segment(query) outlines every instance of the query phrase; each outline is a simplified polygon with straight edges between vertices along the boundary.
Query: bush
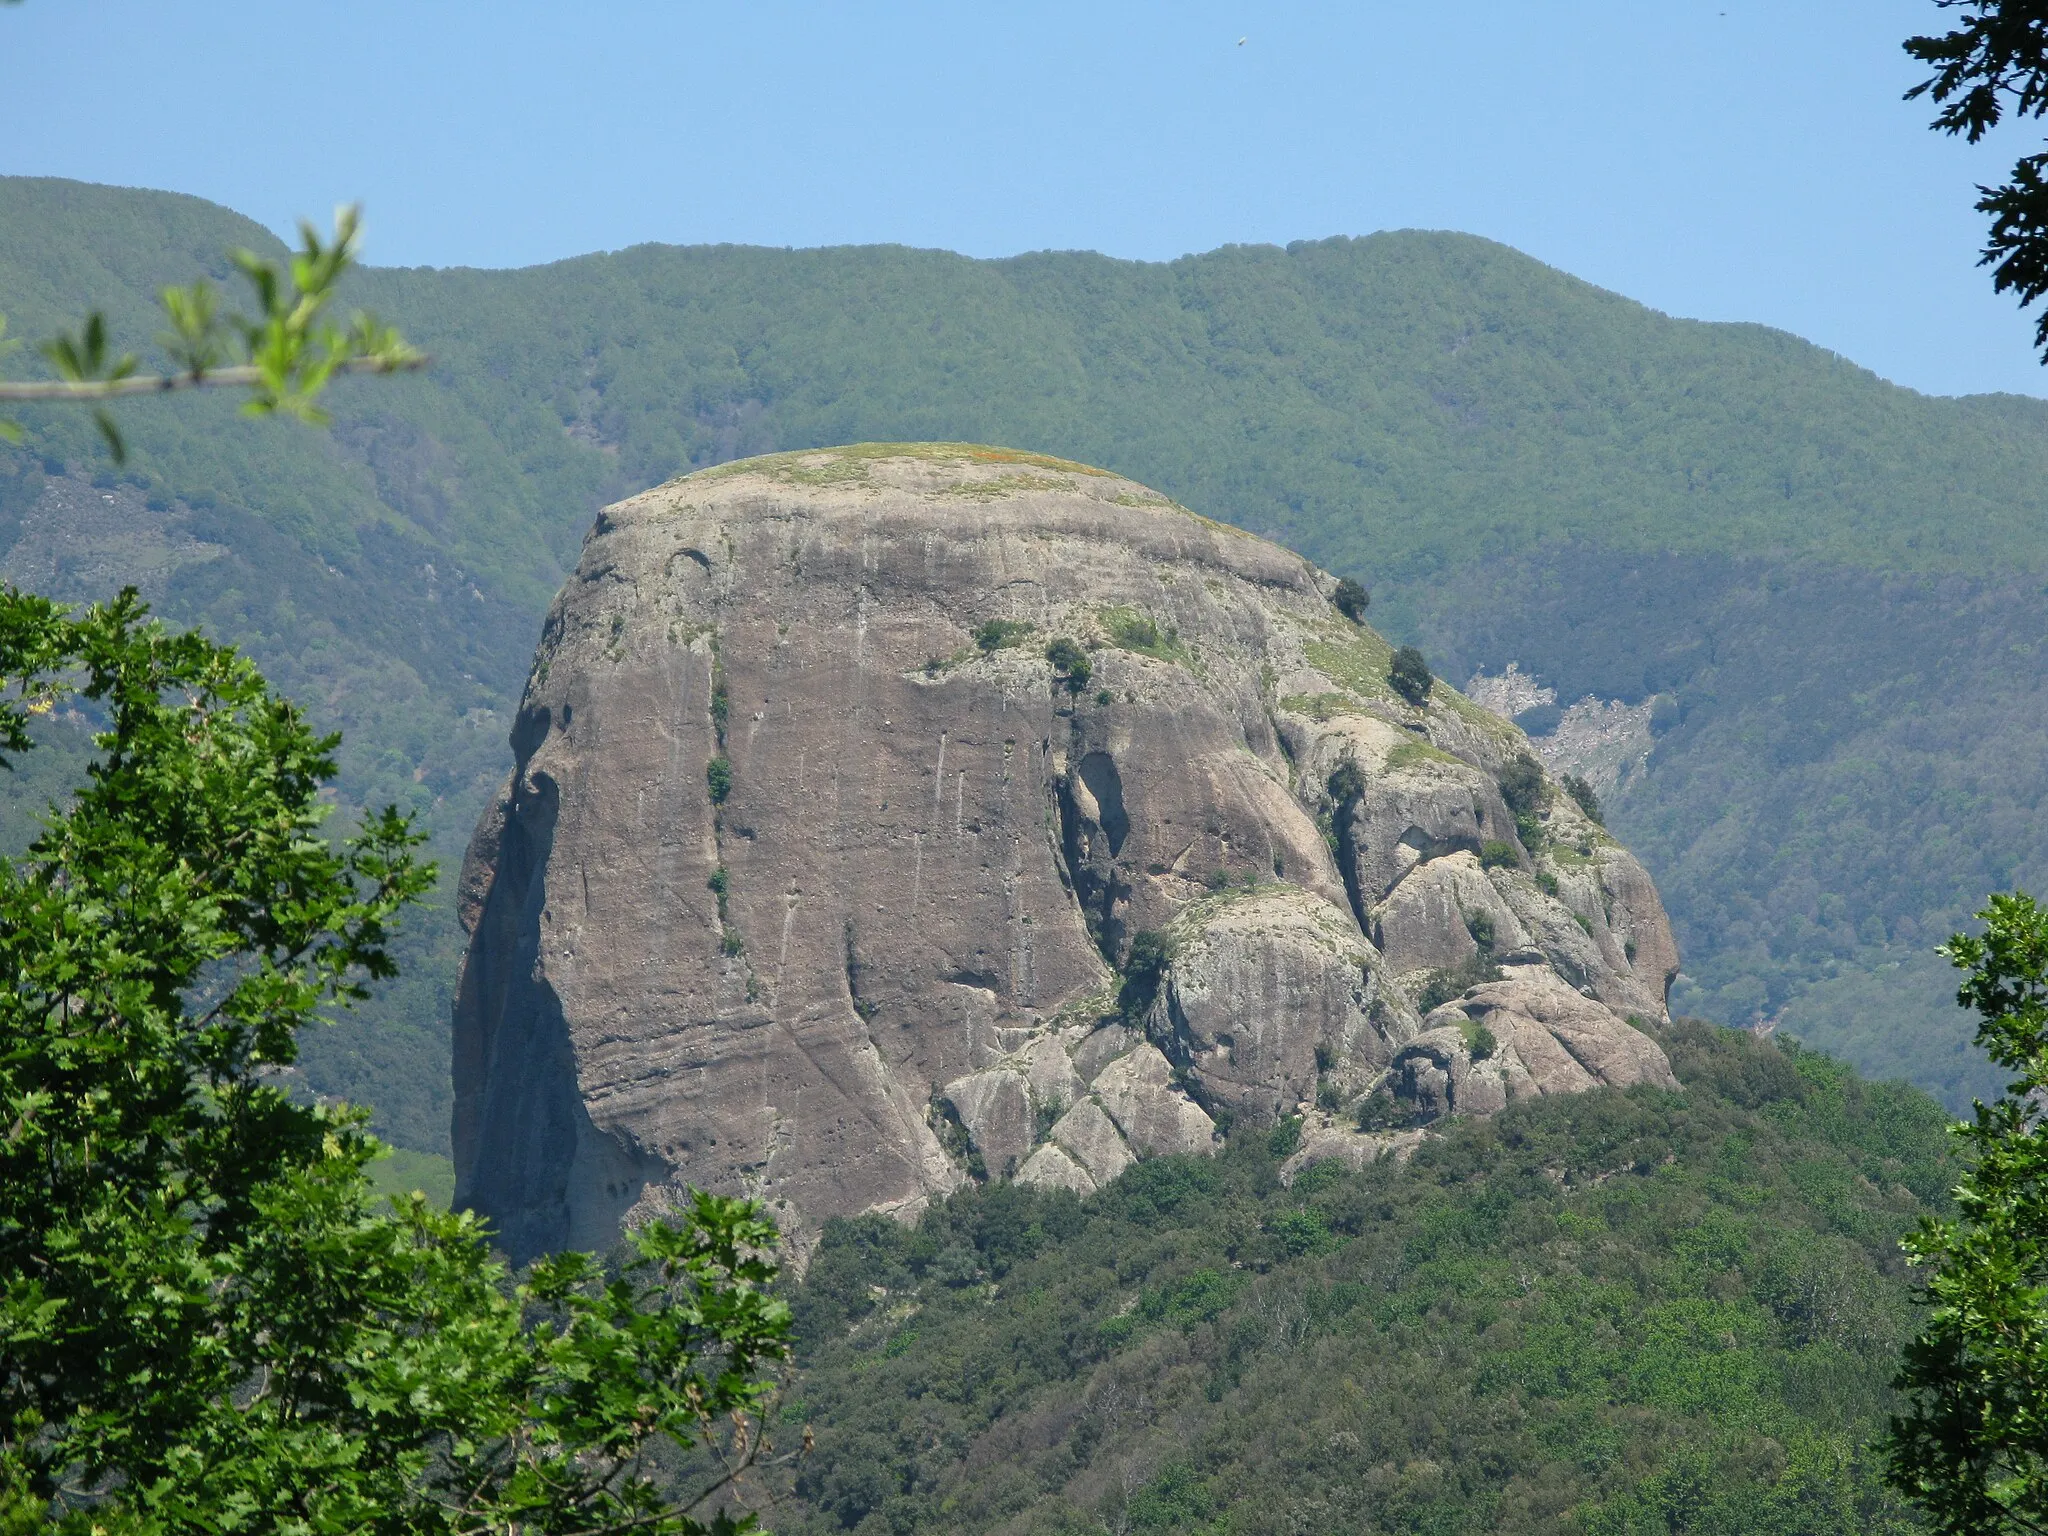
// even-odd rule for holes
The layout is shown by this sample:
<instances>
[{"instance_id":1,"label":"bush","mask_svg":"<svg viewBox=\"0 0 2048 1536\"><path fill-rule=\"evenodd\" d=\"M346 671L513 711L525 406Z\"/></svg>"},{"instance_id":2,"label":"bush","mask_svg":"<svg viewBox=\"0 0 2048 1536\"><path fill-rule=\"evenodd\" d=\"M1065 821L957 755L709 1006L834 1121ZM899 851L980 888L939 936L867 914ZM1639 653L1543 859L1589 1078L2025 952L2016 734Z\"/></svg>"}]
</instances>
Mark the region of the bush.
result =
<instances>
[{"instance_id":1,"label":"bush","mask_svg":"<svg viewBox=\"0 0 2048 1536\"><path fill-rule=\"evenodd\" d=\"M991 654L997 650L1015 645L1031 632L1034 626L1029 622L1000 619L990 619L975 632L975 643L984 654Z\"/></svg>"},{"instance_id":2,"label":"bush","mask_svg":"<svg viewBox=\"0 0 2048 1536\"><path fill-rule=\"evenodd\" d=\"M1491 915L1485 912L1467 913L1464 919L1468 932L1482 953L1489 953L1494 949L1497 939L1496 925Z\"/></svg>"},{"instance_id":3,"label":"bush","mask_svg":"<svg viewBox=\"0 0 2048 1536\"><path fill-rule=\"evenodd\" d=\"M1109 706L1113 701L1113 695L1108 689L1098 690L1095 701L1098 706Z\"/></svg>"},{"instance_id":4,"label":"bush","mask_svg":"<svg viewBox=\"0 0 2048 1536\"><path fill-rule=\"evenodd\" d=\"M1363 624L1370 602L1370 593L1352 577L1339 578L1331 598L1333 605L1351 622Z\"/></svg>"},{"instance_id":5,"label":"bush","mask_svg":"<svg viewBox=\"0 0 2048 1536\"><path fill-rule=\"evenodd\" d=\"M1662 736L1682 722L1684 711L1675 695L1666 693L1657 695L1652 701L1652 710L1649 724L1652 734Z\"/></svg>"},{"instance_id":6,"label":"bush","mask_svg":"<svg viewBox=\"0 0 2048 1536\"><path fill-rule=\"evenodd\" d=\"M1267 1147L1271 1156L1278 1160L1284 1160L1293 1155L1300 1145L1304 1121L1298 1114L1284 1117L1268 1134Z\"/></svg>"},{"instance_id":7,"label":"bush","mask_svg":"<svg viewBox=\"0 0 2048 1536\"><path fill-rule=\"evenodd\" d=\"M0 755L29 752L34 715L79 695L106 710L89 775L28 848L0 860L0 1103L11 1126L0 1140L0 1531L27 1532L490 1531L709 1530L643 1469L676 1465L735 1421L747 1433L773 1401L771 1368L787 1354L788 1312L773 1290L775 1228L753 1203L694 1193L681 1211L622 1235L613 1262L574 1252L539 1259L514 1282L472 1216L439 1210L424 1194L380 1194L366 1112L291 1092L302 1031L397 973L393 925L434 887L435 868L414 858L422 837L395 807L363 816L353 836L331 837L326 801L339 737L323 737L236 652L149 622L133 589L76 617L43 599L0 589Z\"/></svg>"},{"instance_id":8,"label":"bush","mask_svg":"<svg viewBox=\"0 0 2048 1536\"><path fill-rule=\"evenodd\" d=\"M1066 1112L1066 1105L1056 1095L1036 1104L1034 1110L1034 1146L1041 1145L1049 1139L1054 1127Z\"/></svg>"},{"instance_id":9,"label":"bush","mask_svg":"<svg viewBox=\"0 0 2048 1536\"><path fill-rule=\"evenodd\" d=\"M1327 782L1327 788L1333 800L1342 808L1362 798L1366 785L1365 777L1355 758L1347 755L1330 775Z\"/></svg>"},{"instance_id":10,"label":"bush","mask_svg":"<svg viewBox=\"0 0 2048 1536\"><path fill-rule=\"evenodd\" d=\"M1152 930L1142 930L1133 937L1123 965L1123 978L1118 999L1119 1012L1127 1023L1135 1024L1150 1007L1172 957L1172 948L1165 934Z\"/></svg>"},{"instance_id":11,"label":"bush","mask_svg":"<svg viewBox=\"0 0 2048 1536\"><path fill-rule=\"evenodd\" d=\"M1494 839L1483 842L1479 854L1482 867L1488 869L1506 867L1510 868L1519 867L1521 860L1520 853L1512 842ZM1539 885L1543 877L1539 875Z\"/></svg>"},{"instance_id":12,"label":"bush","mask_svg":"<svg viewBox=\"0 0 2048 1536\"><path fill-rule=\"evenodd\" d=\"M1363 1101L1358 1108L1356 1122L1359 1130L1365 1132L1380 1132L1404 1130L1426 1122L1428 1117L1418 1112L1415 1107L1400 1100L1383 1087Z\"/></svg>"},{"instance_id":13,"label":"bush","mask_svg":"<svg viewBox=\"0 0 2048 1536\"><path fill-rule=\"evenodd\" d=\"M1078 695L1085 690L1092 676L1092 666L1086 653L1075 641L1061 636L1048 644L1044 654L1057 676L1062 679L1071 694Z\"/></svg>"},{"instance_id":14,"label":"bush","mask_svg":"<svg viewBox=\"0 0 2048 1536\"><path fill-rule=\"evenodd\" d=\"M1127 613L1118 615L1111 619L1108 626L1112 642L1120 648L1140 652L1160 652L1170 647L1170 637L1162 633L1155 620L1147 616Z\"/></svg>"},{"instance_id":15,"label":"bush","mask_svg":"<svg viewBox=\"0 0 2048 1536\"><path fill-rule=\"evenodd\" d=\"M1509 810L1518 817L1535 814L1546 807L1548 799L1547 787L1541 765L1531 756L1523 752L1500 772L1498 781L1502 796Z\"/></svg>"},{"instance_id":16,"label":"bush","mask_svg":"<svg viewBox=\"0 0 2048 1536\"><path fill-rule=\"evenodd\" d=\"M1567 774L1563 780L1563 787L1582 812L1595 823L1604 825L1604 820L1596 793L1592 785L1583 777Z\"/></svg>"},{"instance_id":17,"label":"bush","mask_svg":"<svg viewBox=\"0 0 2048 1536\"><path fill-rule=\"evenodd\" d=\"M706 772L709 797L714 806L723 804L729 796L732 786L732 772L729 760L722 755L714 757L708 762Z\"/></svg>"},{"instance_id":18,"label":"bush","mask_svg":"<svg viewBox=\"0 0 2048 1536\"><path fill-rule=\"evenodd\" d=\"M1419 706L1426 702L1434 680L1423 654L1415 646L1401 646L1393 656L1389 674L1389 683L1396 693L1411 704Z\"/></svg>"},{"instance_id":19,"label":"bush","mask_svg":"<svg viewBox=\"0 0 2048 1536\"><path fill-rule=\"evenodd\" d=\"M1545 895L1553 898L1558 896L1560 887L1557 878L1554 873L1546 870L1539 870L1535 877L1538 888Z\"/></svg>"},{"instance_id":20,"label":"bush","mask_svg":"<svg viewBox=\"0 0 2048 1536\"><path fill-rule=\"evenodd\" d=\"M1494 1055L1498 1047L1498 1040L1484 1023L1472 1022L1461 1031L1464 1035L1470 1057L1475 1062L1487 1059Z\"/></svg>"}]
</instances>

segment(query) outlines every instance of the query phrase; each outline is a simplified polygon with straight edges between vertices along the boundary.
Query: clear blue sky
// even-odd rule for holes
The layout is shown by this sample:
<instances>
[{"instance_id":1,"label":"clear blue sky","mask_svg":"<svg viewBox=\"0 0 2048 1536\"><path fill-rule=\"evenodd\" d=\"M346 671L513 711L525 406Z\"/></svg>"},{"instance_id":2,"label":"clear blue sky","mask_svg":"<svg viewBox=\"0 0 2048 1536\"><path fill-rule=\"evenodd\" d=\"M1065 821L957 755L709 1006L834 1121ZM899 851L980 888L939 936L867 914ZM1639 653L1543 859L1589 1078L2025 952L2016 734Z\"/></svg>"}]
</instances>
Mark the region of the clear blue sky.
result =
<instances>
[{"instance_id":1,"label":"clear blue sky","mask_svg":"<svg viewBox=\"0 0 2048 1536\"><path fill-rule=\"evenodd\" d=\"M1931 0L1477 0L1458 5L1350 3L887 3L363 0L287 5L248 0L32 0L0 9L0 170L171 188L221 201L281 230L344 199L366 203L374 262L511 266L647 241L807 245L893 241L987 255L1066 247L1155 260L1219 246L1418 226L1475 231L1677 315L1762 321L1803 334L1903 383L1934 392L2048 391L2023 318L1973 264L1982 233L1971 186L2000 178L2026 135L1974 150L1926 131L1926 107L1898 99L1917 76L1898 41L1943 21Z\"/></svg>"}]
</instances>

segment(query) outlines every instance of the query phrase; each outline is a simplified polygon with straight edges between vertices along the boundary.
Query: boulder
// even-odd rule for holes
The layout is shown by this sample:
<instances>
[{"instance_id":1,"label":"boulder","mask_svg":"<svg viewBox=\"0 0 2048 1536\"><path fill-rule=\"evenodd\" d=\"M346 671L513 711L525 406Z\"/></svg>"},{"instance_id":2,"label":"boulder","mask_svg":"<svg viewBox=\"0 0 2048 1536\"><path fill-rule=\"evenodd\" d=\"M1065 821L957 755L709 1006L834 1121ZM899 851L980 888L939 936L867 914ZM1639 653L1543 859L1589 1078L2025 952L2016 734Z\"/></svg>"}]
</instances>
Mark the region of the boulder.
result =
<instances>
[{"instance_id":1,"label":"boulder","mask_svg":"<svg viewBox=\"0 0 2048 1536\"><path fill-rule=\"evenodd\" d=\"M1299 888L1278 883L1195 903L1177 919L1172 931L1174 954L1151 1022L1172 1053L1188 1065L1208 1101L1226 1106L1248 1125L1271 1125L1326 1089L1347 1100L1367 1091L1382 1075L1396 1050L1420 1025L1404 993L1390 982L1380 955L1358 930L1348 911Z\"/></svg>"},{"instance_id":2,"label":"boulder","mask_svg":"<svg viewBox=\"0 0 2048 1536\"><path fill-rule=\"evenodd\" d=\"M1018 1171L1015 1181L1028 1186L1065 1189L1081 1195L1092 1193L1097 1187L1096 1182L1074 1157L1055 1142L1048 1142L1036 1150Z\"/></svg>"},{"instance_id":3,"label":"boulder","mask_svg":"<svg viewBox=\"0 0 2048 1536\"><path fill-rule=\"evenodd\" d=\"M1172 1065L1156 1047L1145 1043L1103 1069L1090 1085L1091 1096L1109 1115L1129 1147L1146 1156L1209 1152L1215 1145L1215 1126L1211 1118L1174 1085ZM1077 1112L1090 1102L1084 1099Z\"/></svg>"},{"instance_id":4,"label":"boulder","mask_svg":"<svg viewBox=\"0 0 2048 1536\"><path fill-rule=\"evenodd\" d=\"M1515 967L1507 980L1472 987L1464 996L1433 1011L1393 1064L1391 1090L1421 1117L1493 1114L1517 1098L1647 1084L1673 1089L1679 1086L1661 1047L1602 1002L1582 995L1544 967Z\"/></svg>"},{"instance_id":5,"label":"boulder","mask_svg":"<svg viewBox=\"0 0 2048 1536\"><path fill-rule=\"evenodd\" d=\"M945 1086L944 1094L989 1173L1005 1173L1017 1169L1036 1145L1036 1106L1026 1076L1005 1066L964 1076Z\"/></svg>"},{"instance_id":6,"label":"boulder","mask_svg":"<svg viewBox=\"0 0 2048 1536\"><path fill-rule=\"evenodd\" d=\"M1291 1187L1302 1172L1320 1162L1334 1161L1355 1172L1387 1156L1405 1161L1423 1141L1426 1132L1420 1128L1372 1132L1360 1131L1353 1123L1327 1114L1313 1113L1305 1117L1298 1147L1282 1164L1278 1174L1283 1185Z\"/></svg>"},{"instance_id":7,"label":"boulder","mask_svg":"<svg viewBox=\"0 0 2048 1536\"><path fill-rule=\"evenodd\" d=\"M1373 935L1389 968L1398 974L1460 965L1477 958L1481 950L1473 933L1489 936L1488 955L1510 953L1530 947L1530 935L1474 855L1462 851L1415 865L1371 913Z\"/></svg>"},{"instance_id":8,"label":"boulder","mask_svg":"<svg viewBox=\"0 0 2048 1536\"><path fill-rule=\"evenodd\" d=\"M1095 1099L1083 1098L1053 1126L1050 1139L1070 1154L1098 1185L1113 1179L1137 1159L1115 1123Z\"/></svg>"}]
</instances>

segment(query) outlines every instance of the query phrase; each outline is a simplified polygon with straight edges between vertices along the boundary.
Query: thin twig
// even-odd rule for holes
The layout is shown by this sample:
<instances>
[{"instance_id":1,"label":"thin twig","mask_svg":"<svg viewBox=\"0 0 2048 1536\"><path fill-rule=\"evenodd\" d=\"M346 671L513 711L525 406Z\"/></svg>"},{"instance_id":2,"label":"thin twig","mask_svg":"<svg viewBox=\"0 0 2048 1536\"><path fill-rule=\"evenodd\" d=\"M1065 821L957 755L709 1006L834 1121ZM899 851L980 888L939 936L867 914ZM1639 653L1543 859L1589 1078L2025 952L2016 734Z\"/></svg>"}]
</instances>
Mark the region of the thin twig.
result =
<instances>
[{"instance_id":1,"label":"thin twig","mask_svg":"<svg viewBox=\"0 0 2048 1536\"><path fill-rule=\"evenodd\" d=\"M135 376L114 380L60 381L0 381L0 400L92 400L142 394L154 394L201 387L249 387L265 382L263 371L253 366L239 365L199 372ZM432 359L422 355L397 359L367 357L351 358L334 365L334 373L390 373L425 368Z\"/></svg>"}]
</instances>

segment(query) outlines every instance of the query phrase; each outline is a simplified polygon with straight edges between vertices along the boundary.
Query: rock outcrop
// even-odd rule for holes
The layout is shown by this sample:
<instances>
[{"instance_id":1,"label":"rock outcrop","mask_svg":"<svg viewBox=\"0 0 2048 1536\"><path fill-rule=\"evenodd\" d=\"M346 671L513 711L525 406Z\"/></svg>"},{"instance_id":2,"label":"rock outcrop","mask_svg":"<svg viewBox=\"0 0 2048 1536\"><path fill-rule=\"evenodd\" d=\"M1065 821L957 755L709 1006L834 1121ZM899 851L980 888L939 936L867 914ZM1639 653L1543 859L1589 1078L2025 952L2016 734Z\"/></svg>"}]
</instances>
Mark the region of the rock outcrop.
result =
<instances>
[{"instance_id":1,"label":"rock outcrop","mask_svg":"<svg viewBox=\"0 0 2048 1536\"><path fill-rule=\"evenodd\" d=\"M1660 1021L1678 957L1652 884L1639 865L1537 770L1519 731L1439 683L1419 707L1388 686L1389 646L1330 606L1331 579L1299 558L1119 477L1037 455L955 445L874 445L737 462L677 480L606 510L549 617L513 736L516 770L476 832L461 882L470 945L456 1005L457 1197L492 1219L513 1256L608 1242L624 1218L661 1209L688 1185L763 1197L802 1253L832 1215L911 1211L969 1179L1010 1177L1088 1192L1142 1156L1205 1151L1229 1130L1308 1115L1302 1152L1354 1160L1404 1146L1431 1116L1494 1111L1519 1095L1672 1080L1661 1050L1629 1020Z\"/></svg>"}]
</instances>

